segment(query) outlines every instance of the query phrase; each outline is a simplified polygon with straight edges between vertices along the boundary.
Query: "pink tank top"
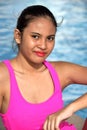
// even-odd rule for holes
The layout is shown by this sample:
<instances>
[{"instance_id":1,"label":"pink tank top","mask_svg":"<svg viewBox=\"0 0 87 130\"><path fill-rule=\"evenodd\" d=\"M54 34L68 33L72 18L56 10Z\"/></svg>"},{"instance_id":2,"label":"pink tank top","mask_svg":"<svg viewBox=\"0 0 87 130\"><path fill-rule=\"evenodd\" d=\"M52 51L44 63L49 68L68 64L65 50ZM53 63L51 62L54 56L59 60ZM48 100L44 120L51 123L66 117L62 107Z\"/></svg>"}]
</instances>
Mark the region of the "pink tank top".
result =
<instances>
[{"instance_id":1,"label":"pink tank top","mask_svg":"<svg viewBox=\"0 0 87 130\"><path fill-rule=\"evenodd\" d=\"M49 70L51 76L54 84L54 92L52 96L47 100L41 103L37 104L30 103L25 100L22 96L19 90L17 82L15 77L14 72L9 60L5 60L4 62L8 69L10 76L10 99L8 108L6 113L4 114L0 114L1 118L2 116L2 121L4 126L6 129L7 130L41 130L43 129L43 125L48 115L49 115L56 112L62 108L63 107L63 103L62 98L61 89L59 81L57 74L54 69L49 62L45 61L44 64ZM60 125L60 130L76 130L76 128L72 125L70 125L66 122L62 122Z\"/></svg>"}]
</instances>

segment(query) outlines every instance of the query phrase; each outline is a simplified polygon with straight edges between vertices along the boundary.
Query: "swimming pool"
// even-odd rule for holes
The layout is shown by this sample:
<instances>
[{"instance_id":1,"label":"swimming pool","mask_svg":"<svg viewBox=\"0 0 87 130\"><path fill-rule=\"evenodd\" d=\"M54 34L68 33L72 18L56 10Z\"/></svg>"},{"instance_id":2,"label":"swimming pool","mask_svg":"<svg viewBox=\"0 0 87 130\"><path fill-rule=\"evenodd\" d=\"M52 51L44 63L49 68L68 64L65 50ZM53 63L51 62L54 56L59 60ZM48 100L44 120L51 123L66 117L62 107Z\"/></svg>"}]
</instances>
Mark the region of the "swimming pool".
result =
<instances>
[{"instance_id":1,"label":"swimming pool","mask_svg":"<svg viewBox=\"0 0 87 130\"><path fill-rule=\"evenodd\" d=\"M51 0L46 1L42 0L32 0L25 0L21 2L22 1L12 0L7 1L5 0L0 0L0 61L3 61L1 60L6 59L14 57L16 55L12 48L13 40L13 31L16 25L16 20L22 9L26 7L27 6L34 4L39 4L47 6L54 14L58 22L60 22L63 16L64 18L62 25L58 28L58 29L56 37L56 44L53 52L48 58L48 60L61 60L68 61L87 66L87 9L86 4L87 4L86 0L80 0L77 2L76 0L68 1L70 0L63 1L59 0L55 0L55 2L54 2ZM63 93L63 97L65 104L65 105L69 103L86 92L87 92L87 87L84 85L71 85L66 89L65 89ZM78 112L76 113L79 115L84 118L86 118L87 116L87 109L85 109Z\"/></svg>"}]
</instances>

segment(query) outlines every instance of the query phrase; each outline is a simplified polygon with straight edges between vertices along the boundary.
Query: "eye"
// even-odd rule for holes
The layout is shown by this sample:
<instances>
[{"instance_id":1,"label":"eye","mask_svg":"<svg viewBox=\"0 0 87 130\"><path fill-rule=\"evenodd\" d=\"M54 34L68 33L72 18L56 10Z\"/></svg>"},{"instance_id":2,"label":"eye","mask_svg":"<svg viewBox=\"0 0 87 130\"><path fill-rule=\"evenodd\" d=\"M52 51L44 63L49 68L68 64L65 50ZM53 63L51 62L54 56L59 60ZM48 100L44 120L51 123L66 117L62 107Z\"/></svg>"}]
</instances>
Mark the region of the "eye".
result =
<instances>
[{"instance_id":1,"label":"eye","mask_svg":"<svg viewBox=\"0 0 87 130\"><path fill-rule=\"evenodd\" d=\"M47 38L49 41L53 41L55 38L55 36L50 36Z\"/></svg>"},{"instance_id":2,"label":"eye","mask_svg":"<svg viewBox=\"0 0 87 130\"><path fill-rule=\"evenodd\" d=\"M37 35L32 35L32 36L34 39L38 39L40 37Z\"/></svg>"}]
</instances>

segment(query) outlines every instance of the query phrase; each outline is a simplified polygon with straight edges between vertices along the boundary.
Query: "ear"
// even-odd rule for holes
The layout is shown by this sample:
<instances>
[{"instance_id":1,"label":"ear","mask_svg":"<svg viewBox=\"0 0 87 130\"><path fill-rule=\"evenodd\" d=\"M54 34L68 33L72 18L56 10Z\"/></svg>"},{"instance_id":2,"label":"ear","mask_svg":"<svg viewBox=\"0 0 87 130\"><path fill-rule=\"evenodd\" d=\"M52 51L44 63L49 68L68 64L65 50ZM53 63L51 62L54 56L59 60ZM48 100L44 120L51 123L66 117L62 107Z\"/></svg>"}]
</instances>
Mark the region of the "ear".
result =
<instances>
[{"instance_id":1,"label":"ear","mask_svg":"<svg viewBox=\"0 0 87 130\"><path fill-rule=\"evenodd\" d=\"M21 42L21 32L17 29L15 29L14 32L14 38L17 44L20 44Z\"/></svg>"}]
</instances>

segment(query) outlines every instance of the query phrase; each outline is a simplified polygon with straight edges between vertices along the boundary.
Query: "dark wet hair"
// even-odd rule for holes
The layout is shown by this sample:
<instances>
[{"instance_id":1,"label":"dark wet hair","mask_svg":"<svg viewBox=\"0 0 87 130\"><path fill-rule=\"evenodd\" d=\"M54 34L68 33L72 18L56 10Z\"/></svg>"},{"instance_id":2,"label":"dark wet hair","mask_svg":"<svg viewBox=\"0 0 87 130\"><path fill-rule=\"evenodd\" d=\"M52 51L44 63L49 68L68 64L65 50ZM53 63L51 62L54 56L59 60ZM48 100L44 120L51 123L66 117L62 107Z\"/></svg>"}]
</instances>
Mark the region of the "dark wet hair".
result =
<instances>
[{"instance_id":1,"label":"dark wet hair","mask_svg":"<svg viewBox=\"0 0 87 130\"><path fill-rule=\"evenodd\" d=\"M49 9L41 5L32 5L34 6L30 6L24 9L20 15L18 19L16 28L19 29L20 32L23 32L24 28L27 27L27 26L29 23L30 22L36 18L41 17L49 17L53 23L53 24L55 27L56 28L57 27L57 23L55 17L54 16Z\"/></svg>"}]
</instances>

